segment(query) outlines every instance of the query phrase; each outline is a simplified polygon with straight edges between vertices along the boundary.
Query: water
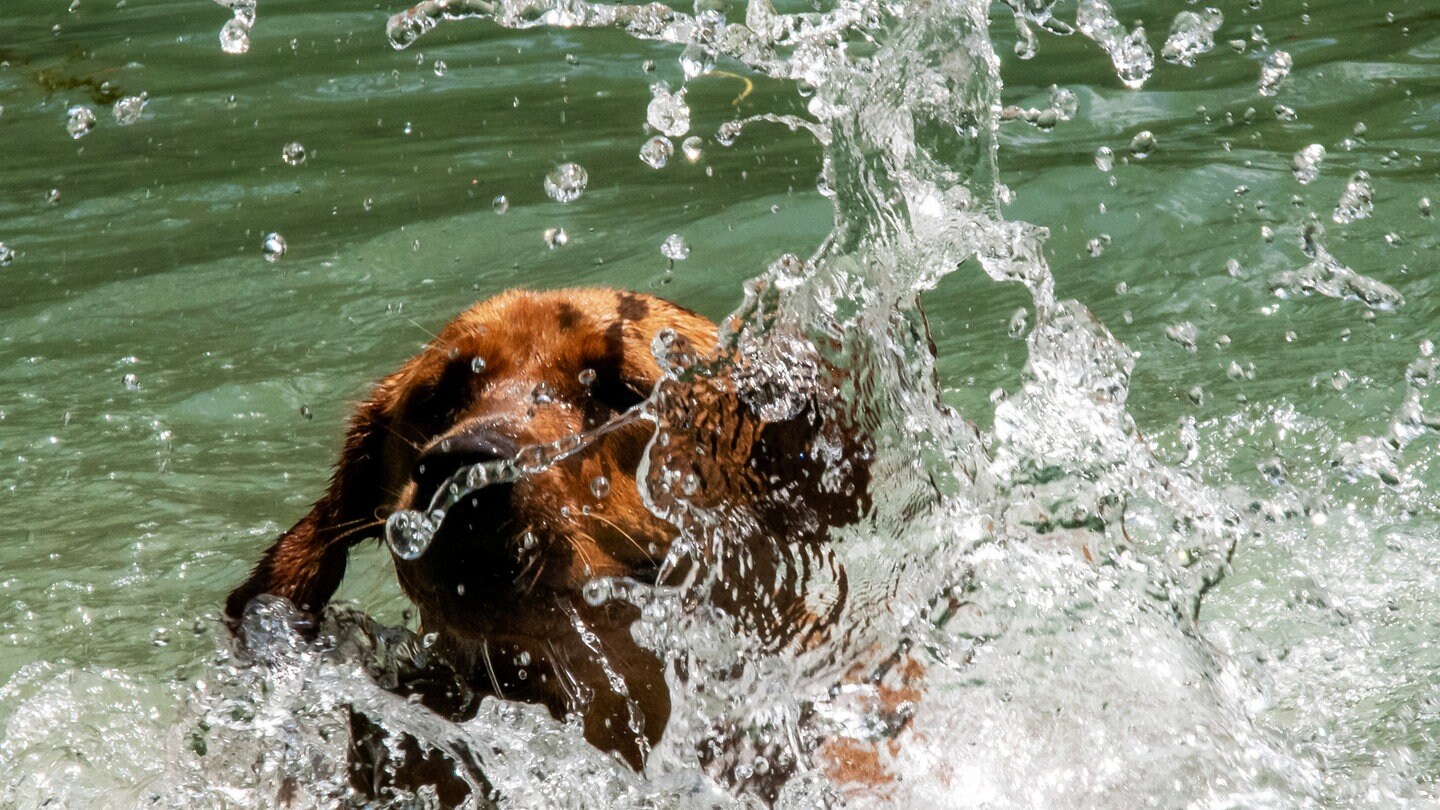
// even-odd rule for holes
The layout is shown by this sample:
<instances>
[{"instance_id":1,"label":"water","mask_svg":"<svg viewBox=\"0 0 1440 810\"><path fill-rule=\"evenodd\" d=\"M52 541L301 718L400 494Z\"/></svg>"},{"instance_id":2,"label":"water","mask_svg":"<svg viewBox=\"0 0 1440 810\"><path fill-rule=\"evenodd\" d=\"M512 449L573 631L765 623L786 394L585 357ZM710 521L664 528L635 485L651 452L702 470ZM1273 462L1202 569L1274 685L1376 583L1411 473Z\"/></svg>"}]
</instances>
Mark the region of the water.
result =
<instances>
[{"instance_id":1,"label":"water","mask_svg":"<svg viewBox=\"0 0 1440 810\"><path fill-rule=\"evenodd\" d=\"M1163 3L1019 3L1025 22L1000 5L842 6L795 23L801 4L701 4L696 20L630 17L628 34L570 4L501 19L442 22L397 51L386 33L401 4L171 1L61 4L13 0L0 8L0 275L7 291L0 326L0 484L7 520L0 569L0 806L261 806L296 784L298 807L326 803L343 790L343 705L358 705L423 739L489 751L485 773L519 806L726 803L695 762L694 742L718 718L757 730L802 729L801 711L818 701L821 731L864 725L863 695L826 699L844 661L873 661L906 637L927 663L927 688L889 766L906 779L878 797L801 767L785 801L964 806L1425 806L1440 775L1436 500L1433 299L1440 36L1425 2L1215 3L1220 14ZM836 545L853 585L836 647L770 659L659 597L637 630L651 646L692 656L701 674L744 668L706 693L674 683L676 715L641 779L532 708L488 702L465 728L440 725L375 688L362 672L424 642L337 611L335 650L307 648L285 630L283 604L249 618L273 665L236 669L219 638L218 605L261 549L319 494L350 404L468 302L517 285L603 284L657 292L717 319L737 308L751 320L735 346L764 362L756 402L785 411L798 338L837 338L837 360L868 369L850 404L874 424L883 481L872 521ZM341 594L387 625L406 621L383 546L358 547ZM546 176L568 163L586 167L584 194L564 204L546 195ZM718 21L742 22L761 39L718 35ZM848 60L838 60L828 30L846 30ZM683 233L684 262L656 249Z\"/></svg>"}]
</instances>

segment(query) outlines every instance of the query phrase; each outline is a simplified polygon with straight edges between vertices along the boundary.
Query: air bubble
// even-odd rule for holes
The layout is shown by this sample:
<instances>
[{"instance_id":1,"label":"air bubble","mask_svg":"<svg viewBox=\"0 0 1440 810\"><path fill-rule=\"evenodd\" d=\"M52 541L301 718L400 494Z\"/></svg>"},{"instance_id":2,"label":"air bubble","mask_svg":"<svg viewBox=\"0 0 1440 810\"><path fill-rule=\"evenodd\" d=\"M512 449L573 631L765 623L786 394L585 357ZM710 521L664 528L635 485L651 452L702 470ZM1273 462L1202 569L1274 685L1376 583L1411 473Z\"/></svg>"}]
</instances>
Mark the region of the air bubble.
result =
<instances>
[{"instance_id":1,"label":"air bubble","mask_svg":"<svg viewBox=\"0 0 1440 810\"><path fill-rule=\"evenodd\" d=\"M288 248L286 240L280 234L272 232L265 237L262 248L266 261L275 262L285 255Z\"/></svg>"},{"instance_id":2,"label":"air bubble","mask_svg":"<svg viewBox=\"0 0 1440 810\"><path fill-rule=\"evenodd\" d=\"M142 116L148 97L144 92L139 95L122 98L115 102L112 108L112 112L115 122L120 126L129 126L139 121Z\"/></svg>"},{"instance_id":3,"label":"air bubble","mask_svg":"<svg viewBox=\"0 0 1440 810\"><path fill-rule=\"evenodd\" d=\"M598 499L603 499L607 497L611 489L611 484L607 477L602 475L592 478L589 487L592 496Z\"/></svg>"},{"instance_id":4,"label":"air bubble","mask_svg":"<svg viewBox=\"0 0 1440 810\"><path fill-rule=\"evenodd\" d=\"M504 215L509 211L510 205L508 198L504 195L497 195L492 201L492 208L497 215Z\"/></svg>"},{"instance_id":5,"label":"air bubble","mask_svg":"<svg viewBox=\"0 0 1440 810\"><path fill-rule=\"evenodd\" d=\"M433 69L434 75L438 77L442 77L448 72L448 65L442 60L437 60L434 62Z\"/></svg>"},{"instance_id":6,"label":"air bubble","mask_svg":"<svg viewBox=\"0 0 1440 810\"><path fill-rule=\"evenodd\" d=\"M1133 156L1137 159L1145 159L1154 151L1157 142L1155 137L1149 130L1143 130L1135 135L1130 144L1130 150Z\"/></svg>"},{"instance_id":7,"label":"air bubble","mask_svg":"<svg viewBox=\"0 0 1440 810\"><path fill-rule=\"evenodd\" d=\"M135 391L140 389L140 385L138 377L133 373L128 373L122 376L121 384L123 389L127 391Z\"/></svg>"},{"instance_id":8,"label":"air bubble","mask_svg":"<svg viewBox=\"0 0 1440 810\"><path fill-rule=\"evenodd\" d=\"M7 267L12 264L17 254L15 250L0 242L0 267Z\"/></svg>"},{"instance_id":9,"label":"air bubble","mask_svg":"<svg viewBox=\"0 0 1440 810\"><path fill-rule=\"evenodd\" d=\"M487 365L483 357L477 355L477 356L472 357L470 364L471 371L474 373L481 373L486 369Z\"/></svg>"},{"instance_id":10,"label":"air bubble","mask_svg":"<svg viewBox=\"0 0 1440 810\"><path fill-rule=\"evenodd\" d=\"M281 156L284 163L291 166L298 166L305 163L308 157L306 148L299 142L292 141L284 145Z\"/></svg>"},{"instance_id":11,"label":"air bubble","mask_svg":"<svg viewBox=\"0 0 1440 810\"><path fill-rule=\"evenodd\" d=\"M400 510L393 513L387 518L385 526L385 536L387 544L395 556L403 560L412 561L420 558L426 551L431 543L436 526L427 516L413 510Z\"/></svg>"},{"instance_id":12,"label":"air bubble","mask_svg":"<svg viewBox=\"0 0 1440 810\"><path fill-rule=\"evenodd\" d=\"M657 135L646 141L642 146L639 152L640 159L647 165L655 169L662 169L668 162L669 158L673 155L674 149L672 142L666 137Z\"/></svg>"},{"instance_id":13,"label":"air bubble","mask_svg":"<svg viewBox=\"0 0 1440 810\"><path fill-rule=\"evenodd\" d=\"M556 201L569 204L580 197L588 185L588 174L584 168L574 162L568 162L556 166L545 178L544 187L546 194Z\"/></svg>"},{"instance_id":14,"label":"air bubble","mask_svg":"<svg viewBox=\"0 0 1440 810\"><path fill-rule=\"evenodd\" d=\"M558 247L562 247L568 243L568 236L563 228L548 228L544 231L543 238L548 248L553 250Z\"/></svg>"},{"instance_id":15,"label":"air bubble","mask_svg":"<svg viewBox=\"0 0 1440 810\"><path fill-rule=\"evenodd\" d=\"M682 261L689 257L690 251L690 246L680 234L672 233L663 242L660 249L663 256L672 261Z\"/></svg>"},{"instance_id":16,"label":"air bubble","mask_svg":"<svg viewBox=\"0 0 1440 810\"><path fill-rule=\"evenodd\" d=\"M1095 150L1094 157L1094 161L1096 168L1103 172L1108 172L1113 169L1114 161L1114 154L1112 149L1108 147L1102 146Z\"/></svg>"},{"instance_id":17,"label":"air bubble","mask_svg":"<svg viewBox=\"0 0 1440 810\"><path fill-rule=\"evenodd\" d=\"M585 368L580 371L577 378L580 385L588 387L593 385L597 378L597 372L592 368Z\"/></svg>"},{"instance_id":18,"label":"air bubble","mask_svg":"<svg viewBox=\"0 0 1440 810\"><path fill-rule=\"evenodd\" d=\"M683 141L681 146L683 154L689 162L694 163L698 161L702 155L702 140L697 136L690 136Z\"/></svg>"},{"instance_id":19,"label":"air bubble","mask_svg":"<svg viewBox=\"0 0 1440 810\"><path fill-rule=\"evenodd\" d=\"M1421 216L1425 218L1431 218L1433 214L1432 204L1430 198L1426 197L1422 197L1418 203L1418 209Z\"/></svg>"},{"instance_id":20,"label":"air bubble","mask_svg":"<svg viewBox=\"0 0 1440 810\"><path fill-rule=\"evenodd\" d=\"M96 116L90 108L85 106L76 106L70 108L67 113L68 117L66 125L66 129L71 138L77 140L89 134L93 128L96 121Z\"/></svg>"},{"instance_id":21,"label":"air bubble","mask_svg":"<svg viewBox=\"0 0 1440 810\"><path fill-rule=\"evenodd\" d=\"M555 401L556 395L555 389L547 383L541 382L532 388L531 397L534 404L539 405L547 405L551 404Z\"/></svg>"}]
</instances>

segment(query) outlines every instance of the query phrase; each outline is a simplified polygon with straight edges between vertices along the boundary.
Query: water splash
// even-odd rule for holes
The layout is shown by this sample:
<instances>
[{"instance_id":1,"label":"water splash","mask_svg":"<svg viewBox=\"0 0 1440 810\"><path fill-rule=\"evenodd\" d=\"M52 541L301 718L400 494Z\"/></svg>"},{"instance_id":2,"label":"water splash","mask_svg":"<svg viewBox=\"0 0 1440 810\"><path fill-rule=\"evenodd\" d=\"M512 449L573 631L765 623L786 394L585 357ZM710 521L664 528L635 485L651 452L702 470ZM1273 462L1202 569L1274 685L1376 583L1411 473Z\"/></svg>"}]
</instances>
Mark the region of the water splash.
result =
<instances>
[{"instance_id":1,"label":"water splash","mask_svg":"<svg viewBox=\"0 0 1440 810\"><path fill-rule=\"evenodd\" d=\"M703 587L645 590L596 581L586 598L634 600L644 612L635 635L672 662L673 718L642 779L576 743L577 730L527 707L491 702L464 728L426 726L424 715L385 704L386 696L327 670L329 708L349 702L427 741L479 751L497 788L517 804L726 804L743 802L722 790L694 755L723 728L733 731L731 774L744 780L780 765L791 773L779 806L850 803L1075 805L1102 795L1128 806L1163 796L1201 806L1315 804L1323 781L1317 765L1255 727L1259 691L1238 665L1200 638L1196 618L1203 596L1227 573L1236 544L1254 530L1250 494L1209 486L1194 467L1199 452L1193 422L1178 429L1184 454L1172 460L1138 430L1127 406L1137 356L1081 303L1058 299L1045 256L1047 229L1004 218L1010 192L997 179L998 128L1002 119L1025 120L1044 130L1076 114L1076 98L1057 88L1047 108L1003 108L986 2L966 0L902 7L858 0L815 12L782 13L765 0L735 10L701 2L692 14L659 5L603 5L571 0L427 0L390 19L386 34L401 49L448 21L484 19L511 29L602 27L673 45L687 83L725 59L800 88L804 112L762 112L722 123L715 141L726 147L770 124L810 133L823 155L819 191L834 204L834 230L812 257L781 256L746 286L744 300L726 323L718 363L710 366L660 337L655 354L673 378L706 372L730 374L750 407L774 420L796 416L819 391L874 437L874 474L883 484L861 526L841 531L824 573L847 572L851 596L839 606L830 643L777 656L706 609ZM942 403L920 295L962 268L1020 287L1030 301L1009 323L1027 351L1021 379L994 395L993 431L984 432ZM908 731L928 740L882 754L883 765L904 777L882 796L849 794L817 763L819 740L877 730L871 686L853 673L878 672L897 649L919 651L928 674ZM646 492L678 492L670 517L684 530L667 565L705 554L729 554L744 514L695 506L708 481L678 466L645 470ZM468 468L444 484L427 510L395 514L390 542L397 555L421 555L448 505L499 478L532 474L587 443L575 436L563 447L529 448L513 466ZM1274 291L1357 298L1374 308L1401 305L1400 293L1339 264L1314 235L1304 246L1311 263L1275 277ZM1127 31L1106 0L1081 0L1074 27L1105 50L1126 87L1142 87L1155 68L1143 27ZM639 153L652 168L663 166L693 121L688 87L655 83L642 119L657 133ZM1208 14L1178 17L1162 56L1184 65L1208 51L1219 19ZM1048 0L1011 0L1023 54L1038 46L1034 30L1069 34ZM1422 398L1431 371L1417 359L1413 388L1384 447L1429 427ZM1278 50L1266 59L1261 94L1274 94L1290 65ZM1340 468L1390 471L1367 444ZM1198 329L1180 321L1165 333L1188 351L1197 351ZM656 442L679 439L684 428L655 409ZM339 630L337 638L353 647L377 644L374 629ZM282 757L271 772L292 769L323 786L328 777ZM294 646L284 621L263 618L277 646ZM806 451L841 466L844 452L819 440ZM1136 160L1152 154L1156 140L1147 130L1129 145ZM832 391L820 382L831 367L849 375ZM1235 381L1253 380L1255 371L1232 360ZM1107 149L1095 162L1108 173L1115 157ZM551 228L546 243L563 244L563 231ZM1269 479L1288 484L1282 463Z\"/></svg>"}]
</instances>

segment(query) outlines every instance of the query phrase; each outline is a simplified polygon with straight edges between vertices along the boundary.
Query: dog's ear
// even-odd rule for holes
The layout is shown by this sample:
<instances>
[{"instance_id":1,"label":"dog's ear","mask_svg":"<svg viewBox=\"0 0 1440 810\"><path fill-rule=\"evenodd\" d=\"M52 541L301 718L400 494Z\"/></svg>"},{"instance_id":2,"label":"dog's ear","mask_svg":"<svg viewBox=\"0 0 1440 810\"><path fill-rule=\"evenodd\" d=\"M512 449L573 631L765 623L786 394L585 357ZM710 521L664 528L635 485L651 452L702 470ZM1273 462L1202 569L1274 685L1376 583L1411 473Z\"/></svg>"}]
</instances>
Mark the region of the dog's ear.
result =
<instances>
[{"instance_id":1,"label":"dog's ear","mask_svg":"<svg viewBox=\"0 0 1440 810\"><path fill-rule=\"evenodd\" d=\"M310 512L285 533L266 551L247 580L231 592L227 600L224 618L233 631L238 625L250 600L264 593L286 598L303 612L317 615L334 593L344 575L349 549L364 537L370 536L382 517L376 510L393 498L393 461L394 440L389 425L390 381L380 384L352 417L342 451L325 494L313 506Z\"/></svg>"},{"instance_id":2,"label":"dog's ear","mask_svg":"<svg viewBox=\"0 0 1440 810\"><path fill-rule=\"evenodd\" d=\"M809 342L795 341L757 367L738 355L727 362L712 360L710 373L662 383L655 408L660 438L650 445L646 491L652 509L685 531L699 563L714 574L706 598L773 646L804 636L837 616L847 597L847 580L828 543L832 530L861 521L870 510L870 440L845 405L854 382L849 372L825 362Z\"/></svg>"}]
</instances>

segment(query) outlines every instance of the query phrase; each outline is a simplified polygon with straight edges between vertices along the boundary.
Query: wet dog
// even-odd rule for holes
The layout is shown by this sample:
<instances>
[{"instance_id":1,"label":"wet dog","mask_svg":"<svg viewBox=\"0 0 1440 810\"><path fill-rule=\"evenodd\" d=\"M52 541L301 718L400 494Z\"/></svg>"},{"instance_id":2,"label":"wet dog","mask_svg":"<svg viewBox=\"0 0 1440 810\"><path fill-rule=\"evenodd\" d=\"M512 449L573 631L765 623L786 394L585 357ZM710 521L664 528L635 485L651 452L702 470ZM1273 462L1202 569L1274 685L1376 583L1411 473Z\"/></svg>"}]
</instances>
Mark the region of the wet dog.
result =
<instances>
[{"instance_id":1,"label":"wet dog","mask_svg":"<svg viewBox=\"0 0 1440 810\"><path fill-rule=\"evenodd\" d=\"M350 547L376 534L394 512L411 509L423 518L445 491L461 494L427 534L424 552L393 554L400 586L417 608L423 633L434 635L434 666L418 667L387 686L454 720L466 719L485 696L539 704L558 717L579 717L587 742L638 769L666 726L671 707L663 662L631 636L640 609L626 601L585 599L586 585L606 577L645 583L709 582L701 595L767 644L780 645L823 627L829 617L804 593L812 571L834 564L825 551L829 528L855 521L866 510L869 450L858 430L827 410L842 384L810 350L786 354L787 388L781 393L737 355L718 352L716 325L689 310L647 295L599 289L508 292L474 306L449 323L421 353L381 380L355 411L328 489L309 513L277 539L226 603L226 621L236 630L248 603L262 593L284 598L306 615L318 616L342 580ZM352 718L352 783L370 795L435 783L445 804L455 804L484 779L477 769L407 744L402 761L391 761L379 728L358 714ZM511 471L477 488L452 489L474 466ZM845 600L843 571L831 570L828 610L838 610ZM677 562L669 550L681 535L695 551ZM467 785L453 778L456 766L472 769ZM632 418L643 402L647 418Z\"/></svg>"}]
</instances>

